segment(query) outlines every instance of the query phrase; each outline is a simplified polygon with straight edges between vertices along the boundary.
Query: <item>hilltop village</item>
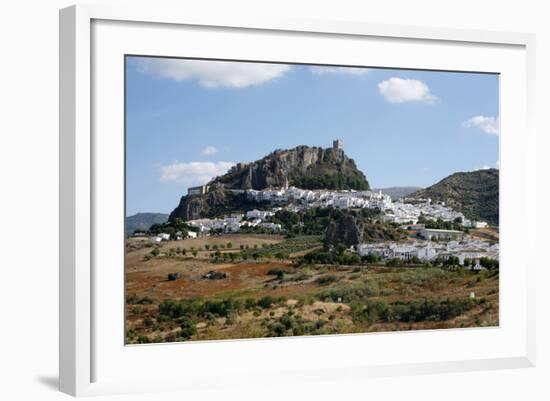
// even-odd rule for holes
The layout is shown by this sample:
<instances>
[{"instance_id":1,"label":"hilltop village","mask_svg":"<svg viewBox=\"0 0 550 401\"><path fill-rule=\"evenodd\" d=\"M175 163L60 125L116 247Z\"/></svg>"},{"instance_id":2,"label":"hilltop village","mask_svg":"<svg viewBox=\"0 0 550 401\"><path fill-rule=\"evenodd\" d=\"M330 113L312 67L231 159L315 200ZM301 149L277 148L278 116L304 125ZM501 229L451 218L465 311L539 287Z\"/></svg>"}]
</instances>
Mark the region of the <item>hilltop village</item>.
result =
<instances>
[{"instance_id":1,"label":"hilltop village","mask_svg":"<svg viewBox=\"0 0 550 401\"><path fill-rule=\"evenodd\" d=\"M456 258L459 264L478 269L482 268L478 262L482 258L499 259L499 242L483 240L471 236L466 232L470 229L487 228L487 222L468 220L463 214L448 207L443 203L432 202L431 199L415 200L403 199L393 202L391 197L379 191L357 191L307 190L294 187L286 188L245 191L246 197L259 204L281 204L266 210L253 209L244 213L235 213L219 218L205 218L186 221L192 228L186 235L192 238L209 236L214 234L248 232L267 232L278 233L283 231L282 225L272 221L274 216L283 211L302 212L309 208L334 208L343 210L364 208L380 211L380 218L386 223L397 225L408 234L407 240L398 242L388 241L372 243L359 243L351 249L360 256L372 255L384 260L398 258L402 260L418 259L423 262L433 261L437 258ZM429 222L449 222L460 229L450 229L430 228ZM153 243L170 239L169 234L161 233L150 238ZM418 224L419 219L429 224ZM181 240L181 233L175 238Z\"/></svg>"},{"instance_id":2,"label":"hilltop village","mask_svg":"<svg viewBox=\"0 0 550 401\"><path fill-rule=\"evenodd\" d=\"M185 222L190 228L184 236L194 238L233 233L285 233L284 227L278 222L277 215L286 212L303 213L309 209L320 209L327 208L345 211L371 210L381 222L397 228L407 235L405 240L360 242L350 246L350 250L362 257L370 255L385 261L397 258L404 261L414 260L425 262L451 258L459 264L481 269L479 262L481 258L499 260L499 240L476 237L469 234L470 229L484 229L488 227L488 222L469 219L462 213L440 202L432 201L432 199L402 198L395 200L381 191L361 190L304 189L288 185L288 178L282 188L250 189L224 189L227 191L244 197L250 203L257 204L257 208L240 213L231 213L222 217L192 219ZM170 239L170 234L162 232L150 237L150 242L159 242L172 239L183 239L183 232L178 232ZM212 188L208 185L188 188L188 196L197 195L206 195ZM343 152L341 141L335 140L330 151Z\"/></svg>"},{"instance_id":3,"label":"hilltop village","mask_svg":"<svg viewBox=\"0 0 550 401\"><path fill-rule=\"evenodd\" d=\"M127 239L126 338L129 343L138 343L404 330L491 326L498 325L499 236L498 231L498 206L486 193L497 194L488 179L498 183L493 174L455 173L452 186L444 182L438 188L451 188L455 198L439 195L433 187L393 197L379 190L372 190L365 176L343 152L340 141L335 141L331 148L301 146L286 150L276 150L261 160L235 166L224 175L211 180L207 185L189 188L174 211L164 221L136 231Z\"/></svg>"}]
</instances>

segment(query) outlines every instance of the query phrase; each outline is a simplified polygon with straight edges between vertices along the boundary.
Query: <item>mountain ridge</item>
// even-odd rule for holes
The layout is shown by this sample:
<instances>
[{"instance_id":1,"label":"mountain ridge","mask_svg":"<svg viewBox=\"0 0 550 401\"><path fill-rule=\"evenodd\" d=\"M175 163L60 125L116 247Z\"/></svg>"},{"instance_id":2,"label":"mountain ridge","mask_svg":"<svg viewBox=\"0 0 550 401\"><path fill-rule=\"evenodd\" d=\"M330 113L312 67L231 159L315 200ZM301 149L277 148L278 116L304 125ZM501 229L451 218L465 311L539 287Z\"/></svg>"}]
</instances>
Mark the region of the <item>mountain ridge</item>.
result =
<instances>
[{"instance_id":1,"label":"mountain ridge","mask_svg":"<svg viewBox=\"0 0 550 401\"><path fill-rule=\"evenodd\" d=\"M127 216L125 219L125 230L127 235L132 235L137 229L146 231L154 224L160 224L164 223L168 220L169 214L165 213L145 212L140 212L133 215Z\"/></svg>"},{"instance_id":2,"label":"mountain ridge","mask_svg":"<svg viewBox=\"0 0 550 401\"><path fill-rule=\"evenodd\" d=\"M444 178L434 185L418 191L410 195L411 198L429 198L435 201L445 202L446 205L454 209L463 213L469 219L486 221L492 225L498 226L499 222L499 169L486 169L469 172L456 172Z\"/></svg>"},{"instance_id":3,"label":"mountain ridge","mask_svg":"<svg viewBox=\"0 0 550 401\"><path fill-rule=\"evenodd\" d=\"M393 186L395 187L377 188L371 189L376 192L377 191L383 191L381 192L388 195L393 199L391 200L396 200L400 198L405 197L413 193L423 189L422 187L414 186Z\"/></svg>"}]
</instances>

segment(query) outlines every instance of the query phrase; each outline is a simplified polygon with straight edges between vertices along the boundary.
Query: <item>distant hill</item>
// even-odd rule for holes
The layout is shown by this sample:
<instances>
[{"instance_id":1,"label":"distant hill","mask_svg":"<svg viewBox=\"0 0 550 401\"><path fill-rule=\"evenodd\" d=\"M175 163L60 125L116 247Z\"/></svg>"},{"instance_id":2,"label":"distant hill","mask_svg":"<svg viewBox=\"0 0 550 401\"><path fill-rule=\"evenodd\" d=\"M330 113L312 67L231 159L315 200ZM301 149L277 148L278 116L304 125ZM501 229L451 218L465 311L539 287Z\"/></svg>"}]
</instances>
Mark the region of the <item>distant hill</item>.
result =
<instances>
[{"instance_id":1,"label":"distant hill","mask_svg":"<svg viewBox=\"0 0 550 401\"><path fill-rule=\"evenodd\" d=\"M126 217L126 234L128 235L133 234L136 229L147 230L154 224L160 224L165 223L168 219L169 214L159 213L138 213L133 215Z\"/></svg>"},{"instance_id":2,"label":"distant hill","mask_svg":"<svg viewBox=\"0 0 550 401\"><path fill-rule=\"evenodd\" d=\"M208 192L204 194L188 195L182 196L179 204L171 213L169 219L172 220L178 217L187 220L216 215L242 209L247 203L244 195L237 195L226 189L242 190L251 189L281 188L286 185L307 189L355 189L360 190L369 189L369 184L364 174L357 167L353 159L349 158L339 146L328 148L299 146L291 149L276 150L263 158L250 163L238 163L225 174L215 178L208 183Z\"/></svg>"},{"instance_id":3,"label":"distant hill","mask_svg":"<svg viewBox=\"0 0 550 401\"><path fill-rule=\"evenodd\" d=\"M375 191L383 191L381 192L388 195L393 199L391 200L396 200L400 198L405 197L409 195L422 189L421 187L409 186L411 187L399 187L377 188L372 190Z\"/></svg>"},{"instance_id":4,"label":"distant hill","mask_svg":"<svg viewBox=\"0 0 550 401\"><path fill-rule=\"evenodd\" d=\"M461 172L455 173L447 177L436 184L424 189L411 194L410 197L419 198L430 198L436 201L443 201L447 205L458 211L462 212L466 217L470 219L487 221L489 224L498 226L499 222L499 169L485 169L471 172Z\"/></svg>"}]
</instances>

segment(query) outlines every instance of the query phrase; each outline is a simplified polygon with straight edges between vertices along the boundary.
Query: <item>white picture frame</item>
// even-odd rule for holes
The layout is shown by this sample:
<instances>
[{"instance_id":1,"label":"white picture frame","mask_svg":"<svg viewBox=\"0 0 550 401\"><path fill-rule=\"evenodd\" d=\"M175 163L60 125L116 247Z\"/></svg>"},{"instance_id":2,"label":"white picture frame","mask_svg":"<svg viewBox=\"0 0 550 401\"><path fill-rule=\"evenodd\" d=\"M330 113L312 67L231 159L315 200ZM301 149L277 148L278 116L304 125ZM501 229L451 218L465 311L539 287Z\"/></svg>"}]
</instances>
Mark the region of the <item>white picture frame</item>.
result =
<instances>
[{"instance_id":1,"label":"white picture frame","mask_svg":"<svg viewBox=\"0 0 550 401\"><path fill-rule=\"evenodd\" d=\"M238 20L152 8L117 8L79 5L60 10L60 390L75 396L126 392L208 388L211 377L217 377L217 385L243 385L252 378L258 383L269 383L275 374L281 381L357 378L393 375L529 367L535 365L534 264L529 251L522 257L510 246L516 239L514 232L524 220L528 230L534 228L535 207L530 207L526 192L535 192L535 134L532 126L534 106L534 36L530 34L367 24L361 22L300 20L271 18ZM191 28L199 41L222 36L235 46L226 46L225 53L210 42L212 54L222 58L331 63L329 59L313 54L297 58L301 48L296 46L294 55L275 52L276 46L254 55L252 42L256 34L275 45L291 38L300 47L320 38L327 42L337 39L342 50L331 54L333 63L354 64L351 58L344 60L347 44L353 46L362 41L373 41L372 49L384 67L473 71L473 53L483 59L487 49L494 49L494 56L478 71L497 72L507 77L501 88L502 123L501 158L501 210L503 221L502 248L501 317L504 321L499 328L439 331L416 333L395 333L213 342L125 347L122 338L109 343L105 330L119 334L124 321L118 322L122 308L112 307L112 315L100 297L113 301L121 275L110 277L96 269L104 257L110 257L120 263L120 210L118 206L107 214L103 197L120 182L121 137L120 125L124 115L108 117L105 110L120 114L122 93L106 98L105 86L120 90L122 70L111 69L121 64L120 54L138 54L175 56L170 44L154 49L160 38L175 34L188 35ZM386 54L375 46L382 41L387 45L412 47L435 46L443 57L462 52L466 55L462 63L445 61L405 62L398 55ZM343 358L342 350L389 347L402 353L399 358L386 358L373 352L365 360L358 351ZM98 235L110 221L117 221L110 246L103 246ZM436 349L423 360L406 350L430 343ZM199 363L198 355L214 358L220 354L229 363L218 361L215 367ZM172 367L175 359L180 361L181 372L170 376L159 367L161 362ZM154 367L143 380L132 368L140 359L145 366ZM286 353L300 356L291 369L285 369L285 360L278 357ZM93 134L99 129L116 133L111 137L98 140ZM487 343L467 353L459 344ZM261 358L271 358L272 367L262 366ZM118 205L120 198L115 193L108 201ZM322 361L316 357L321 348L327 352ZM519 244L529 250L533 245L524 240ZM507 313L513 314L515 322L507 321ZM457 344L454 354L446 345ZM110 180L104 179L106 171L112 172ZM257 363L252 369L243 365ZM241 381L232 376L233 369ZM293 51L290 44L285 51Z\"/></svg>"}]
</instances>

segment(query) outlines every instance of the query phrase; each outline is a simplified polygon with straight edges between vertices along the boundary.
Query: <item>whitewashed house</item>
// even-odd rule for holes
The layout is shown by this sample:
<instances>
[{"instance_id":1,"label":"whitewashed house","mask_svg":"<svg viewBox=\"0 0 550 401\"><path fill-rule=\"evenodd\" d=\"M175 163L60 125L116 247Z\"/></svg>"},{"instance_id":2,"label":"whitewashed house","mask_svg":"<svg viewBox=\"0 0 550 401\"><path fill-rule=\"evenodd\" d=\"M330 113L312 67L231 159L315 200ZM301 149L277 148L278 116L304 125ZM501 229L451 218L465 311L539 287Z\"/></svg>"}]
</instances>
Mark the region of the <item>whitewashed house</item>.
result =
<instances>
[{"instance_id":1,"label":"whitewashed house","mask_svg":"<svg viewBox=\"0 0 550 401\"><path fill-rule=\"evenodd\" d=\"M417 257L422 260L425 261L430 261L434 259L437 255L437 250L432 246L428 243L427 245L423 246L419 246L417 249Z\"/></svg>"},{"instance_id":2,"label":"whitewashed house","mask_svg":"<svg viewBox=\"0 0 550 401\"><path fill-rule=\"evenodd\" d=\"M484 221L477 221L473 222L473 227L476 228L486 228L488 225L488 223Z\"/></svg>"},{"instance_id":3,"label":"whitewashed house","mask_svg":"<svg viewBox=\"0 0 550 401\"><path fill-rule=\"evenodd\" d=\"M280 224L276 224L271 222L262 222L264 223L260 223L259 226L265 228L275 231L279 231L283 228L282 227Z\"/></svg>"}]
</instances>

